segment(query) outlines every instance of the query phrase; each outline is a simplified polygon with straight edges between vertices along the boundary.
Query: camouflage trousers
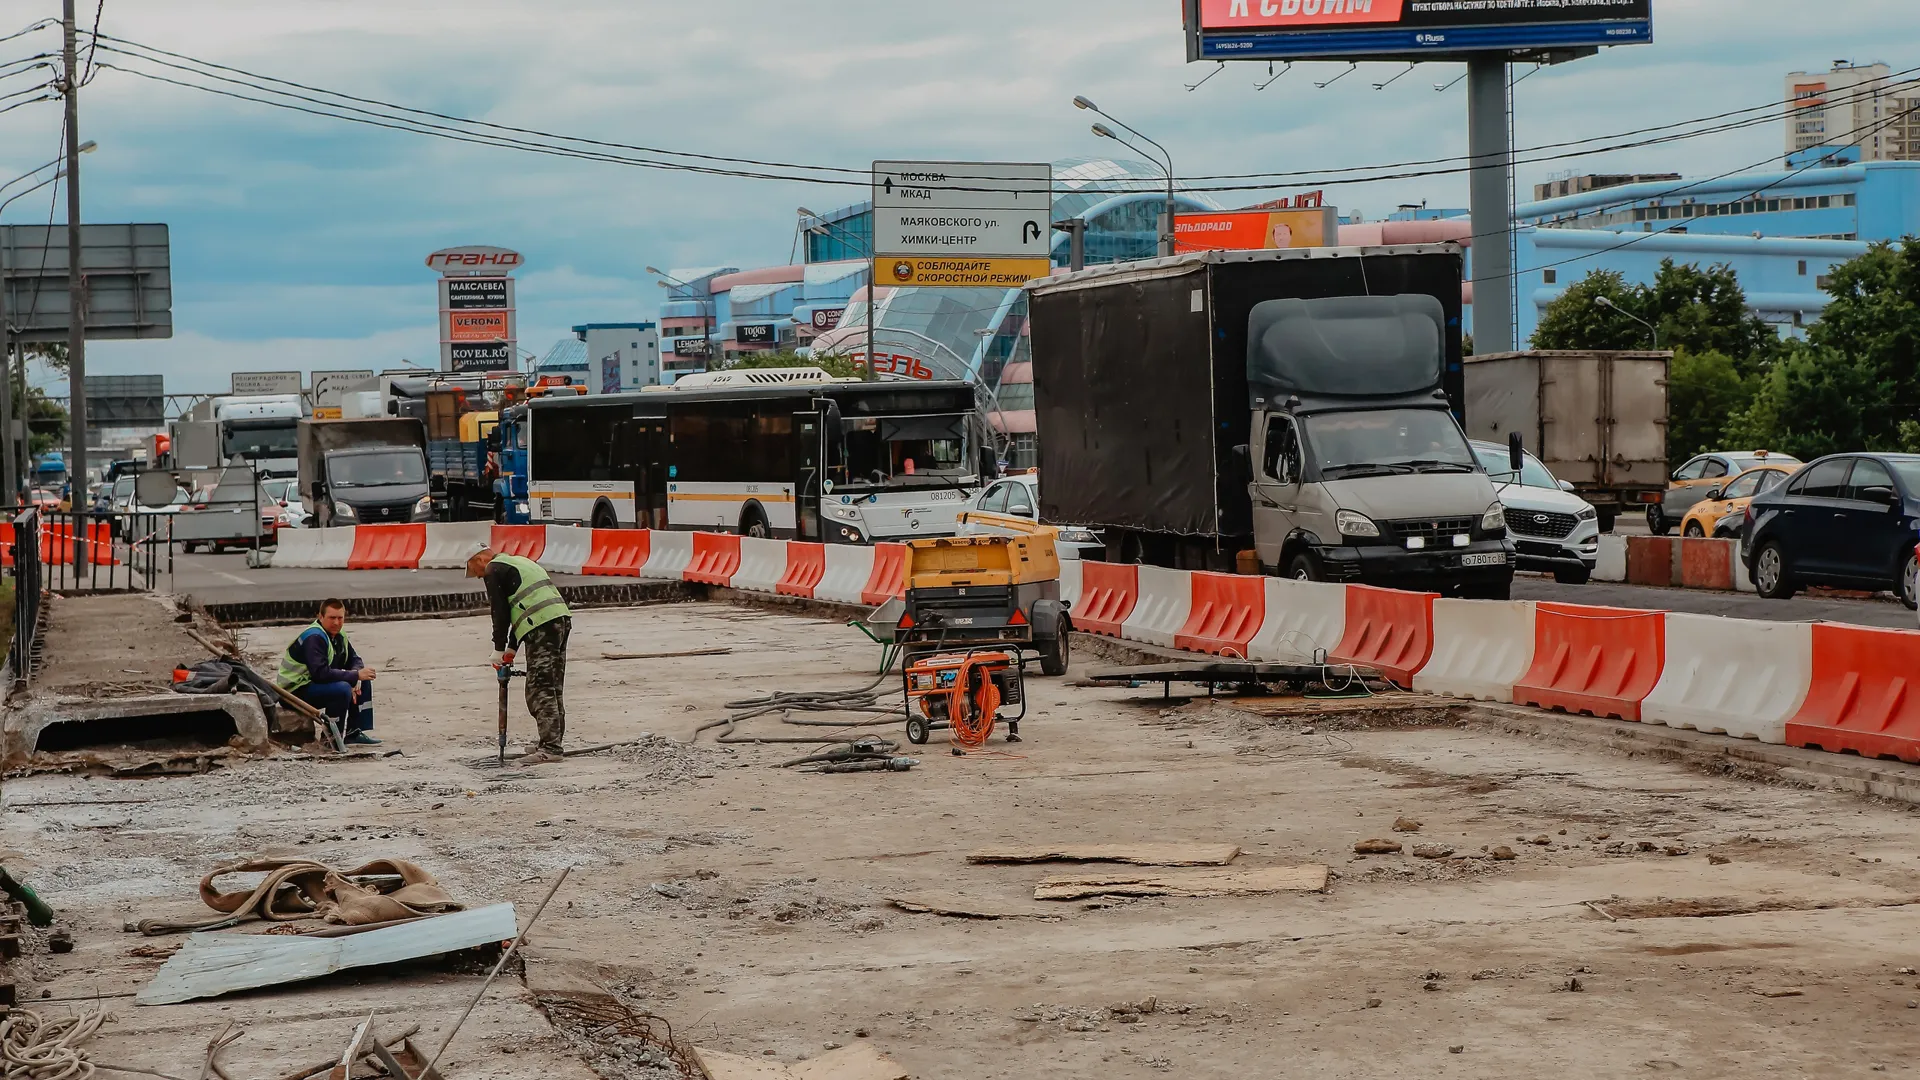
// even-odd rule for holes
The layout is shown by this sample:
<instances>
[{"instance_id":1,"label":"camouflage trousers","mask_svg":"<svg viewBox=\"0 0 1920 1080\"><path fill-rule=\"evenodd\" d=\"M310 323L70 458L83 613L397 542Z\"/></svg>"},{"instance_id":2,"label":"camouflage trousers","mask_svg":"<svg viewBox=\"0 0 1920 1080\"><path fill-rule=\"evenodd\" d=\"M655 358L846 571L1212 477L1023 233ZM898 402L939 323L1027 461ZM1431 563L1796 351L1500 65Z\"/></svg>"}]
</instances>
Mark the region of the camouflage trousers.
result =
<instances>
[{"instance_id":1,"label":"camouflage trousers","mask_svg":"<svg viewBox=\"0 0 1920 1080\"><path fill-rule=\"evenodd\" d=\"M556 754L561 753L565 730L564 684L566 668L566 650L571 627L571 617L563 617L534 628L521 643L527 673L525 691L526 705L536 724L540 749Z\"/></svg>"}]
</instances>

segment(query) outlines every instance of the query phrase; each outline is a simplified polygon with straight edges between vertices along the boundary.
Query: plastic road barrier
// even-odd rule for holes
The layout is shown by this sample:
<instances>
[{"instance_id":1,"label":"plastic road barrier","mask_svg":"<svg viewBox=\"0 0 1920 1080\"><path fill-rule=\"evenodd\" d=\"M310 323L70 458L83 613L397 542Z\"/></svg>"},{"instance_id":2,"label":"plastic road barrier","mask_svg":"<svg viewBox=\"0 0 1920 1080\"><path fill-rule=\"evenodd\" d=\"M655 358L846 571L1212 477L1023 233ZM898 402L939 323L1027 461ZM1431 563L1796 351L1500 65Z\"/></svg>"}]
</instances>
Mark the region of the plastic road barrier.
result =
<instances>
[{"instance_id":1,"label":"plastic road barrier","mask_svg":"<svg viewBox=\"0 0 1920 1080\"><path fill-rule=\"evenodd\" d=\"M737 570L732 576L731 586L737 589L773 594L786 571L787 557L785 541L743 536L739 541L740 557Z\"/></svg>"},{"instance_id":2,"label":"plastic road barrier","mask_svg":"<svg viewBox=\"0 0 1920 1080\"><path fill-rule=\"evenodd\" d=\"M1320 664L1344 639L1346 618L1346 587L1342 585L1268 577L1264 582L1264 614L1262 628L1250 643L1249 658L1258 662L1300 664Z\"/></svg>"},{"instance_id":3,"label":"plastic road barrier","mask_svg":"<svg viewBox=\"0 0 1920 1080\"><path fill-rule=\"evenodd\" d=\"M1433 605L1436 594L1407 592L1356 585L1346 586L1345 635L1330 657L1331 662L1373 668L1398 685L1409 686L1416 672L1426 665L1433 647Z\"/></svg>"},{"instance_id":4,"label":"plastic road barrier","mask_svg":"<svg viewBox=\"0 0 1920 1080\"><path fill-rule=\"evenodd\" d=\"M545 550L548 526L535 524L523 525L497 525L491 526L490 547L495 553L519 556L539 563Z\"/></svg>"},{"instance_id":5,"label":"plastic road barrier","mask_svg":"<svg viewBox=\"0 0 1920 1080\"><path fill-rule=\"evenodd\" d=\"M907 548L904 544L881 543L874 545L873 570L862 591L861 602L871 606L883 605L887 600L904 596Z\"/></svg>"},{"instance_id":6,"label":"plastic road barrier","mask_svg":"<svg viewBox=\"0 0 1920 1080\"><path fill-rule=\"evenodd\" d=\"M1920 632L1873 629L1822 623L1811 625L1812 680L1805 702L1786 725L1785 740L1790 745L1920 763L1920 699L1914 692L1913 681L1920 670Z\"/></svg>"},{"instance_id":7,"label":"plastic road barrier","mask_svg":"<svg viewBox=\"0 0 1920 1080\"><path fill-rule=\"evenodd\" d=\"M847 604L861 604L867 584L873 573L875 551L872 547L837 544L825 545L823 573L819 582L814 588L813 597L818 600Z\"/></svg>"},{"instance_id":8,"label":"plastic road barrier","mask_svg":"<svg viewBox=\"0 0 1920 1080\"><path fill-rule=\"evenodd\" d=\"M14 534L12 522L0 522L0 566L13 566L13 552Z\"/></svg>"},{"instance_id":9,"label":"plastic road barrier","mask_svg":"<svg viewBox=\"0 0 1920 1080\"><path fill-rule=\"evenodd\" d=\"M630 529L593 529L589 555L580 572L587 575L639 577L650 556L652 533L648 530Z\"/></svg>"},{"instance_id":10,"label":"plastic road barrier","mask_svg":"<svg viewBox=\"0 0 1920 1080\"><path fill-rule=\"evenodd\" d=\"M1059 587L1061 600L1068 606L1070 612L1079 606L1082 586L1082 574L1081 561L1077 559L1061 559L1059 563L1060 567Z\"/></svg>"},{"instance_id":11,"label":"plastic road barrier","mask_svg":"<svg viewBox=\"0 0 1920 1080\"><path fill-rule=\"evenodd\" d=\"M426 524L397 524L392 525L361 525L354 527L352 550L347 563L347 569L416 569L426 547Z\"/></svg>"},{"instance_id":12,"label":"plastic road barrier","mask_svg":"<svg viewBox=\"0 0 1920 1080\"><path fill-rule=\"evenodd\" d=\"M812 599L825 574L825 545L817 542L787 541L785 545L785 565L774 590L778 594Z\"/></svg>"},{"instance_id":13,"label":"plastic road barrier","mask_svg":"<svg viewBox=\"0 0 1920 1080\"><path fill-rule=\"evenodd\" d=\"M725 587L730 585L741 564L741 537L733 534L698 532L692 535L692 555L683 574L683 580Z\"/></svg>"},{"instance_id":14,"label":"plastic road barrier","mask_svg":"<svg viewBox=\"0 0 1920 1080\"><path fill-rule=\"evenodd\" d=\"M1174 647L1175 636L1184 627L1191 612L1193 592L1189 571L1167 569L1143 565L1138 568L1138 602L1122 626L1122 639L1168 648Z\"/></svg>"},{"instance_id":15,"label":"plastic road barrier","mask_svg":"<svg viewBox=\"0 0 1920 1080\"><path fill-rule=\"evenodd\" d=\"M1613 582L1625 582L1627 575L1627 539L1624 535L1602 534L1599 538L1597 562L1592 576L1594 580Z\"/></svg>"},{"instance_id":16,"label":"plastic road barrier","mask_svg":"<svg viewBox=\"0 0 1920 1080\"><path fill-rule=\"evenodd\" d=\"M51 564L73 564L75 557L75 544L73 526L64 522L58 523L48 522L42 526L40 548L41 562ZM104 521L85 526L83 534L88 551L89 564L104 566L119 565L120 561L114 551L110 525Z\"/></svg>"},{"instance_id":17,"label":"plastic road barrier","mask_svg":"<svg viewBox=\"0 0 1920 1080\"><path fill-rule=\"evenodd\" d=\"M1642 704L1641 721L1779 744L1785 741L1785 726L1807 700L1813 672L1812 624L1776 623L1671 613L1666 616L1664 669L1660 680Z\"/></svg>"},{"instance_id":18,"label":"plastic road barrier","mask_svg":"<svg viewBox=\"0 0 1920 1080\"><path fill-rule=\"evenodd\" d=\"M1251 642L1263 625L1265 608L1264 581L1263 577L1202 572L1190 574L1191 599L1189 616L1174 638L1175 648L1238 658L1247 657Z\"/></svg>"},{"instance_id":19,"label":"plastic road barrier","mask_svg":"<svg viewBox=\"0 0 1920 1080\"><path fill-rule=\"evenodd\" d=\"M1514 685L1530 670L1536 647L1536 610L1532 601L1499 602L1438 599L1432 609L1434 647L1430 660L1413 678L1413 688L1418 691L1487 701L1512 702Z\"/></svg>"},{"instance_id":20,"label":"plastic road barrier","mask_svg":"<svg viewBox=\"0 0 1920 1080\"><path fill-rule=\"evenodd\" d=\"M655 579L682 580L683 574L693 557L694 532L655 530L651 532L649 557L639 573L642 578Z\"/></svg>"},{"instance_id":21,"label":"plastic road barrier","mask_svg":"<svg viewBox=\"0 0 1920 1080\"><path fill-rule=\"evenodd\" d=\"M1081 569L1081 602L1071 614L1074 628L1116 638L1122 636L1122 627L1137 605L1139 590L1138 565L1097 562L1083 562Z\"/></svg>"},{"instance_id":22,"label":"plastic road barrier","mask_svg":"<svg viewBox=\"0 0 1920 1080\"><path fill-rule=\"evenodd\" d=\"M299 528L280 530L273 565L277 568L346 568L354 547L355 526L320 529Z\"/></svg>"},{"instance_id":23,"label":"plastic road barrier","mask_svg":"<svg viewBox=\"0 0 1920 1080\"><path fill-rule=\"evenodd\" d=\"M1537 606L1535 655L1528 673L1514 686L1514 703L1635 721L1640 720L1641 704L1660 679L1664 663L1666 613L1660 612L1542 603Z\"/></svg>"},{"instance_id":24,"label":"plastic road barrier","mask_svg":"<svg viewBox=\"0 0 1920 1080\"><path fill-rule=\"evenodd\" d=\"M550 572L574 574L581 573L591 554L592 529L574 526L548 525L543 553L537 561Z\"/></svg>"},{"instance_id":25,"label":"plastic road barrier","mask_svg":"<svg viewBox=\"0 0 1920 1080\"><path fill-rule=\"evenodd\" d=\"M420 569L449 569L464 567L469 549L475 542L491 546L493 525L488 522L457 522L453 523L429 523L427 527L427 542L420 561ZM281 530L282 541L291 532L308 530Z\"/></svg>"}]
</instances>

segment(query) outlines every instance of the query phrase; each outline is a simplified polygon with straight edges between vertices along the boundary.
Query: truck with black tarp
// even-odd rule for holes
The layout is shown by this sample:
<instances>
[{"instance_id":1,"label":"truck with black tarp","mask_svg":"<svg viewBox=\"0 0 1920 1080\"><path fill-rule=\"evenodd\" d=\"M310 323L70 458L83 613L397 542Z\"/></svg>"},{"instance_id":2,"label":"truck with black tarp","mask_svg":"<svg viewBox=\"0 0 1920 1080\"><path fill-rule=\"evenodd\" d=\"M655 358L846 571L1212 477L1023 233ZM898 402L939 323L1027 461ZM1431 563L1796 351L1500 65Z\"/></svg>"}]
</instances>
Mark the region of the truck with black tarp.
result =
<instances>
[{"instance_id":1,"label":"truck with black tarp","mask_svg":"<svg viewBox=\"0 0 1920 1080\"><path fill-rule=\"evenodd\" d=\"M1203 252L1066 274L1029 285L1040 470L1049 479L1041 494L1041 521L1104 531L1110 560L1194 569L1235 570L1255 561L1265 573L1498 597L1509 594L1514 554L1496 492L1468 444L1455 412L1462 397L1462 252L1446 244L1242 252Z\"/></svg>"},{"instance_id":2,"label":"truck with black tarp","mask_svg":"<svg viewBox=\"0 0 1920 1080\"><path fill-rule=\"evenodd\" d=\"M299 491L317 527L369 524L426 522L434 517L434 500L428 471L426 430L421 420L410 418L302 420L298 428Z\"/></svg>"}]
</instances>

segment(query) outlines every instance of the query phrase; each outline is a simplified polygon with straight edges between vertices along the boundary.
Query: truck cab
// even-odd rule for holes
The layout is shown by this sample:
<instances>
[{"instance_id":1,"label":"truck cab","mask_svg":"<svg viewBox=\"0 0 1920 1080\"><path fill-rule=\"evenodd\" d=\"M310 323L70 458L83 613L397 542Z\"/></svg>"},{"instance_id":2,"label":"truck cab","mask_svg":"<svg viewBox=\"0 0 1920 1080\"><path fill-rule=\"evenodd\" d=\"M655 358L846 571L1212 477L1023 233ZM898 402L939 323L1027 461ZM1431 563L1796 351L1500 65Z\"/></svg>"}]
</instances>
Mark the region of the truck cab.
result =
<instances>
[{"instance_id":1,"label":"truck cab","mask_svg":"<svg viewBox=\"0 0 1920 1080\"><path fill-rule=\"evenodd\" d=\"M1507 598L1516 558L1497 493L1440 389L1443 325L1441 307L1426 296L1270 300L1252 308L1247 376L1253 403L1250 494L1255 547L1263 570L1292 578L1440 591L1473 598Z\"/></svg>"}]
</instances>

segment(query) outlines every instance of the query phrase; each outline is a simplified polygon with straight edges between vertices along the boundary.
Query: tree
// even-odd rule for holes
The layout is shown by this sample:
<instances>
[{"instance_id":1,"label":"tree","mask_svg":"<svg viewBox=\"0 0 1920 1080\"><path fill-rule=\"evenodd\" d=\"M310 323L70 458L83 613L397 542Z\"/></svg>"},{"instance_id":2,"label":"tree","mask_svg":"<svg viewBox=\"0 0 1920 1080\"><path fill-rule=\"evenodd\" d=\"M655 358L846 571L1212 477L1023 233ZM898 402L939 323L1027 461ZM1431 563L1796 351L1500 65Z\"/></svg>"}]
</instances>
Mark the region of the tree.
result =
<instances>
[{"instance_id":1,"label":"tree","mask_svg":"<svg viewBox=\"0 0 1920 1080\"><path fill-rule=\"evenodd\" d=\"M70 372L68 357L68 345L60 343L35 342L23 345L22 350L29 359L39 359L49 370L66 377Z\"/></svg>"},{"instance_id":2,"label":"tree","mask_svg":"<svg viewBox=\"0 0 1920 1080\"><path fill-rule=\"evenodd\" d=\"M716 368L720 370L809 367L819 367L835 378L860 377L861 372L851 359L840 355L824 354L802 355L792 350L782 350L754 353L741 356Z\"/></svg>"},{"instance_id":3,"label":"tree","mask_svg":"<svg viewBox=\"0 0 1920 1080\"><path fill-rule=\"evenodd\" d=\"M1604 297L1622 310L1644 318L1645 287L1628 285L1620 272L1598 269L1570 287L1547 307L1531 340L1532 348L1542 350L1630 350L1650 347L1649 336L1645 328L1598 303Z\"/></svg>"},{"instance_id":4,"label":"tree","mask_svg":"<svg viewBox=\"0 0 1920 1080\"><path fill-rule=\"evenodd\" d=\"M1759 376L1744 377L1733 359L1719 351L1696 352L1683 348L1676 350L1668 378L1669 405L1668 456L1673 468L1699 453L1720 449L1731 419L1751 402Z\"/></svg>"},{"instance_id":5,"label":"tree","mask_svg":"<svg viewBox=\"0 0 1920 1080\"><path fill-rule=\"evenodd\" d=\"M1645 350L1653 346L1653 335L1636 318L1657 327L1660 347L1668 349L1686 349L1696 353L1719 352L1731 359L1744 377L1767 369L1780 350L1778 333L1750 310L1734 269L1722 263L1705 270L1665 259L1650 285L1628 284L1620 272L1600 270L1592 272L1550 304L1532 340L1535 349L1564 349ZM1614 311L1598 302L1603 298L1614 304Z\"/></svg>"}]
</instances>

